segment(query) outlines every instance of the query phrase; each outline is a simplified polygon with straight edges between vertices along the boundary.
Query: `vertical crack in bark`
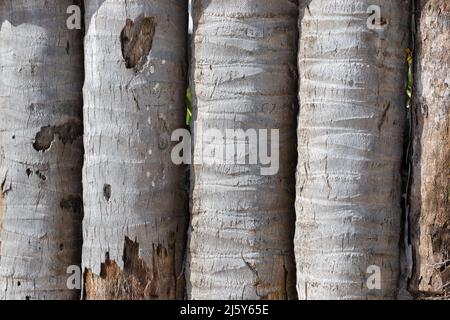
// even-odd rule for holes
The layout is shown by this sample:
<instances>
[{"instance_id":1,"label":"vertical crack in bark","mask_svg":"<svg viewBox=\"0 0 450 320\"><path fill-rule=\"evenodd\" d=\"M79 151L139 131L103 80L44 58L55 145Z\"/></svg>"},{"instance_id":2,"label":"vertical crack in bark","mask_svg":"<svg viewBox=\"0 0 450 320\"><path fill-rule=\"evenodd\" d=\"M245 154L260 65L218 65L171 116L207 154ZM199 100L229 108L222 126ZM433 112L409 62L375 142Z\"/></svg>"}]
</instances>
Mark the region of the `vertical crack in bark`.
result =
<instances>
[{"instance_id":1,"label":"vertical crack in bark","mask_svg":"<svg viewBox=\"0 0 450 320\"><path fill-rule=\"evenodd\" d=\"M106 255L105 262L101 264L101 271L99 276L94 274L90 269L85 269L84 277L85 299L94 300L136 300L169 299L176 299L176 289L175 254L175 247L170 243L167 249L160 244L152 244L152 267L151 269L139 255L139 244L126 237L125 242L123 256L124 268L122 270L115 261L109 259L109 255Z\"/></svg>"},{"instance_id":2,"label":"vertical crack in bark","mask_svg":"<svg viewBox=\"0 0 450 320\"><path fill-rule=\"evenodd\" d=\"M7 171L2 181L0 185L0 258L1 256L1 242L2 238L3 218L3 210L4 212L3 205L3 200L6 194L12 190L12 183L9 177L8 176L8 171Z\"/></svg>"},{"instance_id":3,"label":"vertical crack in bark","mask_svg":"<svg viewBox=\"0 0 450 320\"><path fill-rule=\"evenodd\" d=\"M121 32L120 38L121 44L122 55L125 61L126 69L135 68L136 71L141 71L147 61L147 57L152 47L154 34L155 34L156 24L154 17L139 17L134 21L130 19L127 19L124 27Z\"/></svg>"},{"instance_id":4,"label":"vertical crack in bark","mask_svg":"<svg viewBox=\"0 0 450 320\"><path fill-rule=\"evenodd\" d=\"M384 107L378 123L377 125L377 129L380 131L387 118L387 114L391 106L389 101Z\"/></svg>"},{"instance_id":5,"label":"vertical crack in bark","mask_svg":"<svg viewBox=\"0 0 450 320\"><path fill-rule=\"evenodd\" d=\"M1 253L1 244L2 236L3 218L3 192L0 188L0 255Z\"/></svg>"}]
</instances>

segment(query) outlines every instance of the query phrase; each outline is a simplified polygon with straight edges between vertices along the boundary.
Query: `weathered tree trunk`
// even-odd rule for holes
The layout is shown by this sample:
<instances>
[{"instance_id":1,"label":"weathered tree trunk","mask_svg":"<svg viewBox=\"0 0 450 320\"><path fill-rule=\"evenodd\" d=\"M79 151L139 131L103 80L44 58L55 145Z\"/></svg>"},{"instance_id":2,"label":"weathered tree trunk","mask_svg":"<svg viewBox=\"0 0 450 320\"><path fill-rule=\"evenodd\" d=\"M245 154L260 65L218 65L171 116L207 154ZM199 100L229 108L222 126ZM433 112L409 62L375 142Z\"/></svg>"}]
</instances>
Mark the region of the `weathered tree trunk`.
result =
<instances>
[{"instance_id":1,"label":"weathered tree trunk","mask_svg":"<svg viewBox=\"0 0 450 320\"><path fill-rule=\"evenodd\" d=\"M74 1L62 0L39 0L29 1L5 0L0 2L1 29L0 34L0 214L1 245L0 252L0 299L70 299L79 297L79 290L68 290L66 269L72 265L81 265L81 227L82 211L81 188L81 171L83 155L82 136L83 129L81 120L82 100L81 94L83 74L82 49L82 36L80 30L70 30L66 27L67 9Z\"/></svg>"},{"instance_id":2,"label":"weathered tree trunk","mask_svg":"<svg viewBox=\"0 0 450 320\"><path fill-rule=\"evenodd\" d=\"M413 106L413 119L414 133L412 162L413 168L413 175L410 206L410 233L413 250L413 275L408 287L413 294L423 293L429 295L442 294L450 292L450 116L449 112L450 104L450 2L446 0L419 0L418 11L416 45L416 56L415 79Z\"/></svg>"},{"instance_id":3,"label":"weathered tree trunk","mask_svg":"<svg viewBox=\"0 0 450 320\"><path fill-rule=\"evenodd\" d=\"M295 275L293 254L294 192L296 91L296 65L297 31L296 24L298 9L297 1L279 0L260 1L256 0L193 0L193 18L194 22L191 79L192 86L194 133L194 159L197 163L192 166L192 218L190 227L187 280L187 293L189 299L280 299L295 298ZM232 130L267 129L267 135L259 130L259 143L275 129L279 129L279 149L275 152L279 159L279 171L272 174L262 173L263 163L250 164L249 150L237 154L235 159L222 164L224 141L213 140L213 132L208 129L216 129L224 136L226 129ZM244 145L255 151L256 145L251 145L243 134L235 141L240 146ZM227 147L234 142L226 139Z\"/></svg>"},{"instance_id":4,"label":"weathered tree trunk","mask_svg":"<svg viewBox=\"0 0 450 320\"><path fill-rule=\"evenodd\" d=\"M300 299L360 299L395 298L399 271L399 243L401 208L400 171L405 113L405 83L406 75L404 50L408 45L409 3L403 0L353 1L303 0L300 7L301 41L299 53L300 105L298 140L297 199L296 204L297 217L295 243L297 267L297 289ZM381 10L381 18L367 24L369 6L376 4ZM376 282L379 270L381 277L380 287ZM367 285L366 279L375 281Z\"/></svg>"},{"instance_id":5,"label":"weathered tree trunk","mask_svg":"<svg viewBox=\"0 0 450 320\"><path fill-rule=\"evenodd\" d=\"M171 159L171 134L174 129L183 127L185 118L185 88L187 17L187 1L169 0L85 0L86 37L85 42L85 61L86 77L84 89L85 146L86 152L83 179L85 206L83 259L84 277L84 294L86 299L168 299L183 298L182 263L187 217L187 191L185 187L185 168L174 165Z\"/></svg>"}]
</instances>

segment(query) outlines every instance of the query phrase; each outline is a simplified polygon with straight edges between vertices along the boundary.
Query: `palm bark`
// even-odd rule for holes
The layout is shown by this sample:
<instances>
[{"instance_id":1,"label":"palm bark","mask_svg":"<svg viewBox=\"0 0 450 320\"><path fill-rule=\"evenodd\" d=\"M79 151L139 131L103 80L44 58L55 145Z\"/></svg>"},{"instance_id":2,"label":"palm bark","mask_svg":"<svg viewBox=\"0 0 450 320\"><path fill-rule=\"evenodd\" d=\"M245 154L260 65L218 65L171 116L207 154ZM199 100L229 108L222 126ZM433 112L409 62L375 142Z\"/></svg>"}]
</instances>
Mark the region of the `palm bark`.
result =
<instances>
[{"instance_id":1,"label":"palm bark","mask_svg":"<svg viewBox=\"0 0 450 320\"><path fill-rule=\"evenodd\" d=\"M417 23L415 83L413 105L413 116L414 133L412 162L413 168L413 175L410 206L411 229L410 233L413 250L413 275L408 287L413 294L441 295L450 290L450 163L450 118L449 114L450 102L450 2L443 0L419 0Z\"/></svg>"},{"instance_id":2,"label":"palm bark","mask_svg":"<svg viewBox=\"0 0 450 320\"><path fill-rule=\"evenodd\" d=\"M263 2L256 0L193 0L193 16L194 24L190 82L193 101L194 141L194 162L191 179L192 193L191 205L192 215L189 236L187 287L188 299L286 299L295 297L295 276L292 245L294 212L294 190L295 148L296 62L297 36L296 23L298 10L296 1L281 0L268 0ZM280 129L279 172L274 175L261 175L261 164L243 164L214 162L200 155L204 150L219 149L223 142L211 140L206 129L218 129L225 136L225 130ZM249 144L241 139L238 144ZM223 157L217 153L217 159Z\"/></svg>"},{"instance_id":3,"label":"palm bark","mask_svg":"<svg viewBox=\"0 0 450 320\"><path fill-rule=\"evenodd\" d=\"M5 0L0 2L1 27L0 34L0 192L0 230L1 234L0 263L0 299L70 299L79 297L79 291L67 288L67 267L81 264L81 226L82 212L81 189L81 169L83 156L81 111L82 107L81 96L83 73L81 30L69 30L66 26L66 9L74 1L58 0L13 1Z\"/></svg>"},{"instance_id":4,"label":"palm bark","mask_svg":"<svg viewBox=\"0 0 450 320\"><path fill-rule=\"evenodd\" d=\"M85 40L85 63L86 77L83 91L84 95L85 163L83 174L85 218L83 222L84 243L83 248L84 292L86 299L167 299L182 298L183 293L182 268L185 228L187 217L187 191L184 186L185 168L173 164L170 157L172 146L170 140L172 131L184 125L187 16L187 1L168 0L85 0L86 35Z\"/></svg>"},{"instance_id":5,"label":"palm bark","mask_svg":"<svg viewBox=\"0 0 450 320\"><path fill-rule=\"evenodd\" d=\"M400 199L400 171L405 113L404 92L406 75L404 50L408 45L408 1L377 1L359 0L351 1L303 0L300 7L299 89L300 109L298 131L298 153L295 252L297 264L297 289L300 299L360 299L395 298L399 271ZM377 29L367 27L368 7L374 4L380 6L382 15ZM381 270L381 289L372 291L366 284L372 264Z\"/></svg>"}]
</instances>

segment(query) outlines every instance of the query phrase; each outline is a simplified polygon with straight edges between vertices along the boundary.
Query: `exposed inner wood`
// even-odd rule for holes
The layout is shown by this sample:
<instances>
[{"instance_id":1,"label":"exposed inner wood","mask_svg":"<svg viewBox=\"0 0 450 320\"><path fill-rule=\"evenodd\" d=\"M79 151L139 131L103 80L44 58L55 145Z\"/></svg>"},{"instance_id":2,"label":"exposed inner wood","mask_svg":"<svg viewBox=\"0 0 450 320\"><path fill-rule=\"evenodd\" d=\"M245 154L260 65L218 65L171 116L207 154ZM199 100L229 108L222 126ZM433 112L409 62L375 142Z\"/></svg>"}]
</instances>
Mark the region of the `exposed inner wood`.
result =
<instances>
[{"instance_id":1,"label":"exposed inner wood","mask_svg":"<svg viewBox=\"0 0 450 320\"><path fill-rule=\"evenodd\" d=\"M146 17L142 18L138 18L134 21L128 18L120 36L122 53L127 68L134 68L138 71L140 71L147 61L147 57L153 45L153 38L155 33L156 23L154 17Z\"/></svg>"},{"instance_id":2,"label":"exposed inner wood","mask_svg":"<svg viewBox=\"0 0 450 320\"><path fill-rule=\"evenodd\" d=\"M89 269L85 270L84 277L85 299L91 300L136 300L169 299L176 299L176 294L177 276L174 269L175 263L175 248L172 246L165 248L159 245L153 244L152 249L152 255L153 259L151 269L139 255L139 244L126 237L123 256L124 269L122 270L115 261L110 260L107 253L105 262L101 264L101 270L100 275L96 275Z\"/></svg>"},{"instance_id":3,"label":"exposed inner wood","mask_svg":"<svg viewBox=\"0 0 450 320\"><path fill-rule=\"evenodd\" d=\"M410 231L413 250L413 276L409 283L409 289L412 293L421 297L428 296L444 295L450 292L450 138L450 95L449 82L450 59L448 55L450 48L450 4L445 0L421 0L419 9L421 13L418 19L414 108L414 138L412 142L414 152L412 156L413 172L413 185L411 190Z\"/></svg>"}]
</instances>

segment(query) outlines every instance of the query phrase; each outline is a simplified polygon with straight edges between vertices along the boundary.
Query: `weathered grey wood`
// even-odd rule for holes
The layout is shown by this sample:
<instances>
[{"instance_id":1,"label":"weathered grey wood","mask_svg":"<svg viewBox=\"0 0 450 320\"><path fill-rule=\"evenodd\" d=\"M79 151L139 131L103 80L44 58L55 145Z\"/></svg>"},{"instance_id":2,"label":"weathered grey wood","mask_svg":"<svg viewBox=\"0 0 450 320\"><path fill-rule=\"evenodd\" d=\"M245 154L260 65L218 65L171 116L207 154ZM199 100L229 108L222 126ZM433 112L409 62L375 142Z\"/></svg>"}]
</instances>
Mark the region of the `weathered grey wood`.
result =
<instances>
[{"instance_id":1,"label":"weathered grey wood","mask_svg":"<svg viewBox=\"0 0 450 320\"><path fill-rule=\"evenodd\" d=\"M299 89L300 110L298 129L298 152L295 253L297 264L297 288L300 299L391 299L396 297L399 268L399 251L401 187L400 173L405 115L405 94L406 66L405 52L409 39L409 1L329 0L302 0L300 8ZM379 268L381 281L379 289L369 288L366 281ZM379 6L381 14L376 24L367 23L372 11L367 9L373 5Z\"/></svg>"},{"instance_id":2,"label":"weathered grey wood","mask_svg":"<svg viewBox=\"0 0 450 320\"><path fill-rule=\"evenodd\" d=\"M187 9L187 1L171 0L85 0L86 35L85 40L85 62L86 76L84 88L85 150L85 161L83 177L85 218L83 224L84 231L83 266L85 277L85 297L89 299L171 299L183 297L182 263L187 219L187 191L184 185L185 177L185 167L173 165L170 157L173 144L169 141L173 130L183 127L185 117Z\"/></svg>"},{"instance_id":3,"label":"weathered grey wood","mask_svg":"<svg viewBox=\"0 0 450 320\"><path fill-rule=\"evenodd\" d=\"M0 4L1 27L0 32L0 225L1 232L0 263L0 299L70 299L79 297L79 290L68 290L66 283L69 276L66 271L70 265L81 265L81 227L82 211L81 188L81 170L83 158L82 135L82 83L83 79L82 40L81 30L69 30L66 26L67 8L75 2L66 0L2 0Z\"/></svg>"},{"instance_id":4,"label":"weathered grey wood","mask_svg":"<svg viewBox=\"0 0 450 320\"><path fill-rule=\"evenodd\" d=\"M295 275L293 253L294 197L295 143L296 87L297 13L298 1L278 0L261 1L257 0L193 0L194 29L190 79L193 102L193 115L195 138L193 171L191 176L192 196L192 216L188 257L187 288L188 299L282 299L295 298ZM216 155L219 159L212 164L209 154L199 155L202 150L218 147L222 141L211 141L209 129L219 129L224 135L226 129L257 129L279 129L279 170L273 175L263 175L261 170L264 166L259 160L257 164L238 164L232 161L226 164L220 164L220 155ZM237 144L248 144L245 139L239 138ZM245 153L239 153L236 157L245 159Z\"/></svg>"}]
</instances>

